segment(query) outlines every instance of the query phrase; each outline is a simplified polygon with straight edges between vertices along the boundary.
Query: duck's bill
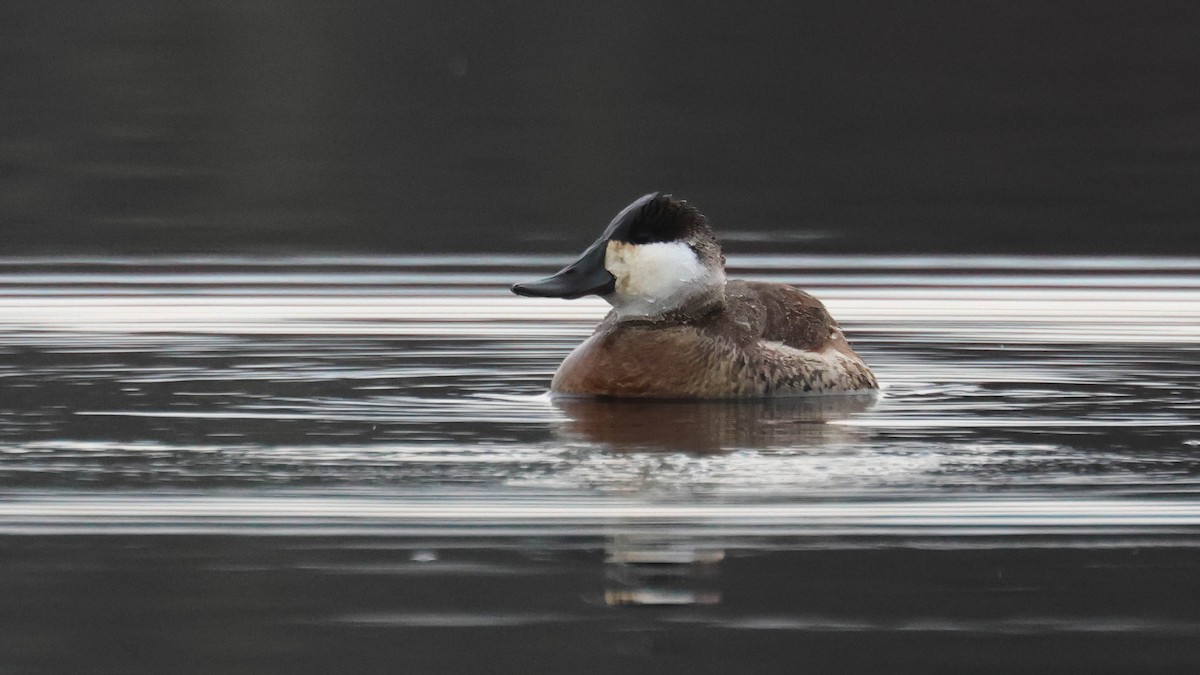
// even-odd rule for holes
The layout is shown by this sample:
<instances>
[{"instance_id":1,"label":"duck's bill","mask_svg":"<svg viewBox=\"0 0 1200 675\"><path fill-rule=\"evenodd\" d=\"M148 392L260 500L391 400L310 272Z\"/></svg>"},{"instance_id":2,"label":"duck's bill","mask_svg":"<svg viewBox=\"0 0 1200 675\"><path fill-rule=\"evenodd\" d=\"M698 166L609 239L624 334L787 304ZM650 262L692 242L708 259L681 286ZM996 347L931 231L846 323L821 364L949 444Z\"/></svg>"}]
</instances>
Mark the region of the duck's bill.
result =
<instances>
[{"instance_id":1,"label":"duck's bill","mask_svg":"<svg viewBox=\"0 0 1200 675\"><path fill-rule=\"evenodd\" d=\"M537 281L515 284L511 290L518 295L534 297L548 297L573 299L589 295L607 295L615 290L615 278L605 267L606 241L600 241L593 245L575 261L554 275Z\"/></svg>"}]
</instances>

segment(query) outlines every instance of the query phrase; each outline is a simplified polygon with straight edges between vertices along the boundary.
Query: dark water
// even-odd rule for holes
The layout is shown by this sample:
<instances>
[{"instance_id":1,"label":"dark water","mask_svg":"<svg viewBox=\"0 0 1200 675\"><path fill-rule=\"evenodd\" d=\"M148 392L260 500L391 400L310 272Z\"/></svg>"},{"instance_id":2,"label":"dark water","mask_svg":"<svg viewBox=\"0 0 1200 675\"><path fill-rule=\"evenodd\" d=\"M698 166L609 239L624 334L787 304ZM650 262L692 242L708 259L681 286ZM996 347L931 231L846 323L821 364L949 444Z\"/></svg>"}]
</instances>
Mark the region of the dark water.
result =
<instances>
[{"instance_id":1,"label":"dark water","mask_svg":"<svg viewBox=\"0 0 1200 675\"><path fill-rule=\"evenodd\" d=\"M771 232L766 241L738 243L745 250L847 252L1199 253L1200 185L1200 6L1190 0L1123 2L1018 0L893 7L865 0L755 3L752 7L623 0L595 5L543 2L244 0L7 0L0 8L0 240L4 253L260 251L483 252L563 251L586 242L630 199L652 190L675 191L705 208L726 235L744 229Z\"/></svg>"},{"instance_id":2,"label":"dark water","mask_svg":"<svg viewBox=\"0 0 1200 675\"><path fill-rule=\"evenodd\" d=\"M1200 548L1200 261L1191 258L732 256L736 276L794 282L822 296L886 387L879 398L831 397L769 402L624 404L552 400L543 394L555 366L605 311L599 300L543 301L511 297L504 286L562 262L557 256L429 256L345 258L9 258L0 265L0 673L568 672L1194 672L1200 665L1197 558Z\"/></svg>"},{"instance_id":3,"label":"dark water","mask_svg":"<svg viewBox=\"0 0 1200 675\"><path fill-rule=\"evenodd\" d=\"M458 673L469 672L1200 673L1200 237L1199 4L1007 1L904 8L857 0L700 7L657 0L596 5L282 0L7 0L0 11L0 673ZM509 296L506 285L554 269L635 195L671 190L709 213L739 276L797 283L825 299L886 387L882 396L723 404L563 402L544 395L552 370L605 312L600 301L542 302Z\"/></svg>"}]
</instances>

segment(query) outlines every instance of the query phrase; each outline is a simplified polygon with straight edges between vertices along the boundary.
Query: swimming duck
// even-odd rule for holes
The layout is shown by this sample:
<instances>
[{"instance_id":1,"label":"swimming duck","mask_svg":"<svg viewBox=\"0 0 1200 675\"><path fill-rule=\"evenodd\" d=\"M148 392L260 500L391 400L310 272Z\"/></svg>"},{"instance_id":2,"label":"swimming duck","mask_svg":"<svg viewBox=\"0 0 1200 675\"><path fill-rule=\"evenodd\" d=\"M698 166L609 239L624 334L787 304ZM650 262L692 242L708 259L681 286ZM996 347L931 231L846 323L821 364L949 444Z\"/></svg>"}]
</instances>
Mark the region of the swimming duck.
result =
<instances>
[{"instance_id":1,"label":"swimming duck","mask_svg":"<svg viewBox=\"0 0 1200 675\"><path fill-rule=\"evenodd\" d=\"M763 397L870 391L878 387L874 374L849 345L837 323L817 298L786 284L726 280L724 254L705 216L690 204L667 195L652 192L639 198L620 211L600 236L578 259L547 279L513 285L512 292L524 296L573 299L589 295L598 295L614 307L592 335L567 355L550 384L552 393L616 397L712 399Z\"/></svg>"}]
</instances>

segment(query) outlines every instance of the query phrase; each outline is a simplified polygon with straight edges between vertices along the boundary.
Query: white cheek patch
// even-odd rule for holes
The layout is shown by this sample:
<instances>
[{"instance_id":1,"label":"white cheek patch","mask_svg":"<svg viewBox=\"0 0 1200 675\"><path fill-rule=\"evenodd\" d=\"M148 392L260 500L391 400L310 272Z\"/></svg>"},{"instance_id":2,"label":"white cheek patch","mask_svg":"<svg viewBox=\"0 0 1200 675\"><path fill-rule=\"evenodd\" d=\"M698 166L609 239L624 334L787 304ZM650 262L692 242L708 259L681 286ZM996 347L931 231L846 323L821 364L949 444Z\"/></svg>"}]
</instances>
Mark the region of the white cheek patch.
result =
<instances>
[{"instance_id":1,"label":"white cheek patch","mask_svg":"<svg viewBox=\"0 0 1200 675\"><path fill-rule=\"evenodd\" d=\"M607 243L605 267L616 278L615 291L605 298L614 306L620 316L657 316L678 308L691 298L707 291L724 282L723 271L709 268L703 265L689 246L680 242L664 242L638 245L615 241Z\"/></svg>"}]
</instances>

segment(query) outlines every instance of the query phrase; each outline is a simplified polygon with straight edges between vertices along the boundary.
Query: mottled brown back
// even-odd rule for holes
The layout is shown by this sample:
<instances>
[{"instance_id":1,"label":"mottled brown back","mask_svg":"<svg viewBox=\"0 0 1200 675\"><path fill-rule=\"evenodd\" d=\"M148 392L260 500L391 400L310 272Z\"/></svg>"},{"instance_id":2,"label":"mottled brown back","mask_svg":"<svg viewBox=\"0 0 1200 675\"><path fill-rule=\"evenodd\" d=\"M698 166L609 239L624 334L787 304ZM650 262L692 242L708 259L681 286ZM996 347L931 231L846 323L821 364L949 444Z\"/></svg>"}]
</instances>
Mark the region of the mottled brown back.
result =
<instances>
[{"instance_id":1,"label":"mottled brown back","mask_svg":"<svg viewBox=\"0 0 1200 675\"><path fill-rule=\"evenodd\" d=\"M555 392L627 397L704 398L770 396L822 391L846 391L876 388L874 377L845 341L838 326L823 305L812 296L790 286L757 282L729 281L723 303L651 320L619 320L611 313L591 337L564 361L551 385Z\"/></svg>"}]
</instances>

